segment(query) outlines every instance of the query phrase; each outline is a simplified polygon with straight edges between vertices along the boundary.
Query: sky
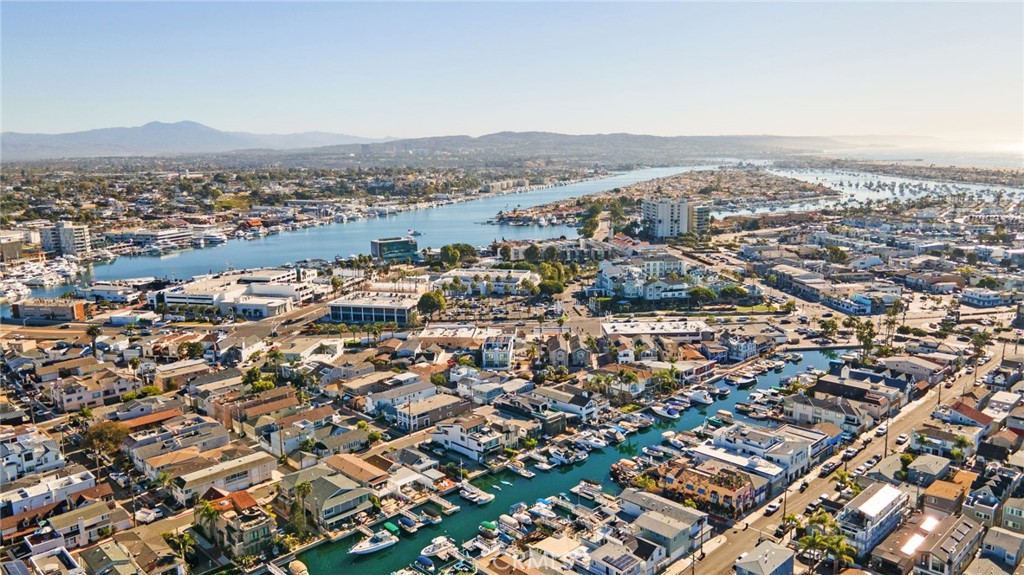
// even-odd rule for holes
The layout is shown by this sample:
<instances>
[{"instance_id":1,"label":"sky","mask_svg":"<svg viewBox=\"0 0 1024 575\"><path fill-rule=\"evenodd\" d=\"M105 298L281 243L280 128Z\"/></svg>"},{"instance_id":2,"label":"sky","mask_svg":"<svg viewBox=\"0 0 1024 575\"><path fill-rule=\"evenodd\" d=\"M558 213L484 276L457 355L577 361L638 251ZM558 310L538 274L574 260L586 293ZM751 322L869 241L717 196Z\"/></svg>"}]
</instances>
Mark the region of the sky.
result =
<instances>
[{"instance_id":1,"label":"sky","mask_svg":"<svg viewBox=\"0 0 1024 575\"><path fill-rule=\"evenodd\" d=\"M56 133L161 121L193 120L223 130L275 133L326 131L373 137L411 137L535 130L572 133L847 135L852 134L929 136L964 142L999 142L1024 146L1024 3L650 3L417 3L135 2L101 3L12 2L2 1L2 126L5 131Z\"/></svg>"}]
</instances>

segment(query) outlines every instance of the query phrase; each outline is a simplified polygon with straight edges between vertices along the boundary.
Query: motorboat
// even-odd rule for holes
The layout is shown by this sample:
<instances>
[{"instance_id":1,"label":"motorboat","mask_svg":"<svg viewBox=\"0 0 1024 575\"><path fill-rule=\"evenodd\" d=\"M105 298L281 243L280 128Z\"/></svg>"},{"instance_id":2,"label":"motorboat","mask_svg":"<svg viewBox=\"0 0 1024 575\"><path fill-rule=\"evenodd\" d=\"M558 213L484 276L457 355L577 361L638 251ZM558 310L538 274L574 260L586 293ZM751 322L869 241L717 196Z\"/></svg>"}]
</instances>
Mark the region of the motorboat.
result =
<instances>
[{"instance_id":1,"label":"motorboat","mask_svg":"<svg viewBox=\"0 0 1024 575\"><path fill-rule=\"evenodd\" d=\"M658 458L665 457L666 453L662 451L655 446L642 446L642 452L647 455Z\"/></svg>"},{"instance_id":2,"label":"motorboat","mask_svg":"<svg viewBox=\"0 0 1024 575\"><path fill-rule=\"evenodd\" d=\"M655 404L651 407L651 411L656 415L664 419L675 420L680 418L680 412L675 408L664 404Z\"/></svg>"},{"instance_id":3,"label":"motorboat","mask_svg":"<svg viewBox=\"0 0 1024 575\"><path fill-rule=\"evenodd\" d=\"M441 523L442 519L439 515L430 511L424 510L420 517L420 521L425 524L437 524Z\"/></svg>"},{"instance_id":4,"label":"motorboat","mask_svg":"<svg viewBox=\"0 0 1024 575\"><path fill-rule=\"evenodd\" d=\"M535 477L536 475L535 473L527 469L521 465L509 465L508 468L511 471L525 478L529 479Z\"/></svg>"},{"instance_id":5,"label":"motorboat","mask_svg":"<svg viewBox=\"0 0 1024 575\"><path fill-rule=\"evenodd\" d=\"M375 532L374 535L365 538L355 545L349 550L349 554L353 554L360 555L373 553L393 546L398 543L399 538L384 530Z\"/></svg>"},{"instance_id":6,"label":"motorboat","mask_svg":"<svg viewBox=\"0 0 1024 575\"><path fill-rule=\"evenodd\" d=\"M723 386L719 386L714 389L716 395L720 397L728 397L732 391L727 387Z\"/></svg>"},{"instance_id":7,"label":"motorboat","mask_svg":"<svg viewBox=\"0 0 1024 575\"><path fill-rule=\"evenodd\" d=\"M478 529L479 533L485 537L490 538L495 538L499 535L498 526L494 522L488 521L484 521L479 524Z\"/></svg>"},{"instance_id":8,"label":"motorboat","mask_svg":"<svg viewBox=\"0 0 1024 575\"><path fill-rule=\"evenodd\" d=\"M529 509L530 513L539 517L551 519L556 517L555 513L548 504L539 500Z\"/></svg>"},{"instance_id":9,"label":"motorboat","mask_svg":"<svg viewBox=\"0 0 1024 575\"><path fill-rule=\"evenodd\" d=\"M610 444L618 444L624 442L625 438L624 434L616 429L612 428L605 429L605 436Z\"/></svg>"},{"instance_id":10,"label":"motorboat","mask_svg":"<svg viewBox=\"0 0 1024 575\"><path fill-rule=\"evenodd\" d=\"M421 236L424 234L421 232L413 229L409 229L408 231L407 229L407 235L411 237L414 237Z\"/></svg>"},{"instance_id":11,"label":"motorboat","mask_svg":"<svg viewBox=\"0 0 1024 575\"><path fill-rule=\"evenodd\" d=\"M405 516L402 516L398 518L399 524L403 531L411 534L416 533L418 529L416 522Z\"/></svg>"},{"instance_id":12,"label":"motorboat","mask_svg":"<svg viewBox=\"0 0 1024 575\"><path fill-rule=\"evenodd\" d=\"M455 549L455 541L444 535L433 538L431 544L425 547L421 551L421 555L428 557L436 556L451 549Z\"/></svg>"},{"instance_id":13,"label":"motorboat","mask_svg":"<svg viewBox=\"0 0 1024 575\"><path fill-rule=\"evenodd\" d=\"M564 465L572 463L572 456L565 454L561 449L553 448L549 451L550 455L549 461L553 464L559 466Z\"/></svg>"},{"instance_id":14,"label":"motorboat","mask_svg":"<svg viewBox=\"0 0 1024 575\"><path fill-rule=\"evenodd\" d=\"M693 389L688 395L689 399L694 402L706 405L710 405L714 403L714 399L706 389Z\"/></svg>"},{"instance_id":15,"label":"motorboat","mask_svg":"<svg viewBox=\"0 0 1024 575\"><path fill-rule=\"evenodd\" d=\"M528 511L528 507L524 503L520 502L509 507L509 515L518 521L521 525L530 525L534 522Z\"/></svg>"},{"instance_id":16,"label":"motorboat","mask_svg":"<svg viewBox=\"0 0 1024 575\"><path fill-rule=\"evenodd\" d=\"M637 424L641 429L645 429L649 427L654 424L655 420L652 418L645 416L641 414L635 414L635 420Z\"/></svg>"},{"instance_id":17,"label":"motorboat","mask_svg":"<svg viewBox=\"0 0 1024 575\"><path fill-rule=\"evenodd\" d=\"M481 505L487 504L494 500L495 496L474 486L467 481L463 481L461 485L460 495L469 500Z\"/></svg>"},{"instance_id":18,"label":"motorboat","mask_svg":"<svg viewBox=\"0 0 1024 575\"><path fill-rule=\"evenodd\" d=\"M725 384L742 387L752 385L756 383L756 378L750 375L744 374L738 374L725 377Z\"/></svg>"},{"instance_id":19,"label":"motorboat","mask_svg":"<svg viewBox=\"0 0 1024 575\"><path fill-rule=\"evenodd\" d=\"M554 468L553 467L553 466L545 462L540 462L535 464L535 467L543 471L549 471Z\"/></svg>"},{"instance_id":20,"label":"motorboat","mask_svg":"<svg viewBox=\"0 0 1024 575\"><path fill-rule=\"evenodd\" d=\"M595 436L596 435L589 433L581 435L580 440L583 443L593 448L597 449L601 449L607 447L608 445L607 441Z\"/></svg>"}]
</instances>

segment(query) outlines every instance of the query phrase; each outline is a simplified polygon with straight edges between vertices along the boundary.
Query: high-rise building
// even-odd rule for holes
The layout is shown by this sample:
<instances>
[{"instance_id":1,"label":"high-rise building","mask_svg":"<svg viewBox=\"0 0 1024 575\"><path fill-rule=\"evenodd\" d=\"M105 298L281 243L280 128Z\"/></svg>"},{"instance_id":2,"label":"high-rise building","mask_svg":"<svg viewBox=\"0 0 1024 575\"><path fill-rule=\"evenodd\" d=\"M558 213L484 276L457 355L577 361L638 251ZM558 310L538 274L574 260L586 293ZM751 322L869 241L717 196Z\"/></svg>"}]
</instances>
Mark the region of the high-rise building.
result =
<instances>
[{"instance_id":1,"label":"high-rise building","mask_svg":"<svg viewBox=\"0 0 1024 575\"><path fill-rule=\"evenodd\" d=\"M710 205L692 203L686 198L659 198L650 200L644 199L641 206L642 222L646 230L655 238L662 238L673 237L690 232L697 234L707 234L710 226Z\"/></svg>"},{"instance_id":2,"label":"high-rise building","mask_svg":"<svg viewBox=\"0 0 1024 575\"><path fill-rule=\"evenodd\" d=\"M92 241L89 227L64 221L58 221L55 225L45 227L40 230L40 238L43 250L48 253L56 253L60 255L70 255L79 256L89 254L92 250Z\"/></svg>"}]
</instances>

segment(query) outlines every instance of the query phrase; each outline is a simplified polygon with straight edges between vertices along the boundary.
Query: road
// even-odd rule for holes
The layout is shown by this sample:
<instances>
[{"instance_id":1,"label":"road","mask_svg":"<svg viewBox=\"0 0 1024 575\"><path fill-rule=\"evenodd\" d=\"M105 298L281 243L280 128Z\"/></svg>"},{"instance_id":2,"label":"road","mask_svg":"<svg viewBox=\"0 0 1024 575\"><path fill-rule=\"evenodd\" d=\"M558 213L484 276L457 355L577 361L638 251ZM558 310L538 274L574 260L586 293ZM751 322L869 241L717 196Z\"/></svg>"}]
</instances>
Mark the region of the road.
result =
<instances>
[{"instance_id":1,"label":"road","mask_svg":"<svg viewBox=\"0 0 1024 575\"><path fill-rule=\"evenodd\" d=\"M794 481L785 498L787 511L780 510L771 517L764 517L760 510L745 518L727 532L728 543L708 553L705 559L698 564L698 569L703 575L731 573L738 553L754 549L761 534L770 536L786 513L801 514L807 504L816 499L823 493L834 499L838 495L831 477L818 478L819 465L806 476L809 486L803 494L798 491L800 480ZM912 430L927 420L937 404L940 390L944 403L949 403L952 398L973 387L974 378L972 374L959 377L950 389L939 387L933 389L922 398L910 404L890 421L888 453L902 450L903 446L895 446L895 439L902 433L911 434ZM877 437L860 453L845 465L851 470L862 464L873 455L882 456L886 446L886 437ZM978 379L998 365L998 361L991 361L981 367ZM842 463L840 453L827 460ZM744 530L744 523L749 526Z\"/></svg>"}]
</instances>

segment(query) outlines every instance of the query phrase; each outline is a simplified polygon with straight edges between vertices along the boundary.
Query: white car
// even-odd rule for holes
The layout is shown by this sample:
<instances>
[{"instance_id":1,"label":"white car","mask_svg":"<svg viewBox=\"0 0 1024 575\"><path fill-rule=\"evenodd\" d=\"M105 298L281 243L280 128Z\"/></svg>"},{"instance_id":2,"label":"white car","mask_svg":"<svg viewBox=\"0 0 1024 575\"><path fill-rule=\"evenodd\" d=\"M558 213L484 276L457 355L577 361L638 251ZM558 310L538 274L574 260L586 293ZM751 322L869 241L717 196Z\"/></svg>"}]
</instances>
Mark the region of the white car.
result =
<instances>
[{"instance_id":1,"label":"white car","mask_svg":"<svg viewBox=\"0 0 1024 575\"><path fill-rule=\"evenodd\" d=\"M777 512L780 508L780 504L777 502L773 502L768 504L765 508L764 515L769 516Z\"/></svg>"},{"instance_id":2,"label":"white car","mask_svg":"<svg viewBox=\"0 0 1024 575\"><path fill-rule=\"evenodd\" d=\"M899 435L896 440L896 445L900 445L904 444L908 442L910 438L909 435L904 433Z\"/></svg>"},{"instance_id":3,"label":"white car","mask_svg":"<svg viewBox=\"0 0 1024 575\"><path fill-rule=\"evenodd\" d=\"M877 436L882 436L886 434L887 430L887 425L881 425L876 429L875 434Z\"/></svg>"}]
</instances>

